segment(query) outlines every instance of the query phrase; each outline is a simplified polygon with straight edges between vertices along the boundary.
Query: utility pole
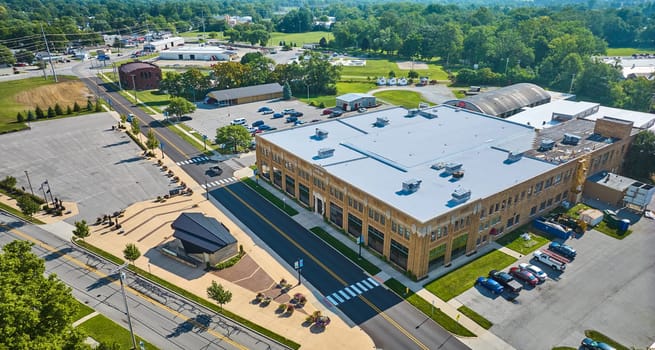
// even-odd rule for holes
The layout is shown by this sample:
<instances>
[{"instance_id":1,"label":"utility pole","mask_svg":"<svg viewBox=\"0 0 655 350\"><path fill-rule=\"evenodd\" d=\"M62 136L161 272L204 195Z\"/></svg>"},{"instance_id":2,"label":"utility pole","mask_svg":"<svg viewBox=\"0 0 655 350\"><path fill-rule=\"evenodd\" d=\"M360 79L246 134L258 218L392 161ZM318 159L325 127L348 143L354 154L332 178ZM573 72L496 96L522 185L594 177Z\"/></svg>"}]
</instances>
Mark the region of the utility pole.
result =
<instances>
[{"instance_id":1,"label":"utility pole","mask_svg":"<svg viewBox=\"0 0 655 350\"><path fill-rule=\"evenodd\" d=\"M573 72L571 81L570 85L569 94L573 93L572 92L573 87L574 83L574 81L576 74L574 73Z\"/></svg>"},{"instance_id":2,"label":"utility pole","mask_svg":"<svg viewBox=\"0 0 655 350\"><path fill-rule=\"evenodd\" d=\"M28 171L26 170L24 171L27 178L28 184L32 195L34 195L33 189L31 183L28 173Z\"/></svg>"},{"instance_id":3,"label":"utility pole","mask_svg":"<svg viewBox=\"0 0 655 350\"><path fill-rule=\"evenodd\" d=\"M134 94L135 106L139 105L138 104L137 96L137 92L135 82L135 76L133 73L131 76L132 78Z\"/></svg>"},{"instance_id":4,"label":"utility pole","mask_svg":"<svg viewBox=\"0 0 655 350\"><path fill-rule=\"evenodd\" d=\"M55 70L52 60L52 56L43 27L42 23L41 25L41 28L46 48L47 54L48 52L49 61L52 71L55 83L56 82L58 82L58 79ZM45 67L44 70L45 72Z\"/></svg>"},{"instance_id":5,"label":"utility pole","mask_svg":"<svg viewBox=\"0 0 655 350\"><path fill-rule=\"evenodd\" d=\"M206 42L206 32L204 18L204 10L202 10L201 15L202 26L203 36L203 42L207 43Z\"/></svg>"},{"instance_id":6,"label":"utility pole","mask_svg":"<svg viewBox=\"0 0 655 350\"><path fill-rule=\"evenodd\" d=\"M121 270L127 266L127 262L113 271L119 271L121 290L124 301L129 329L130 330L133 347L133 349L137 349L136 339L134 333L131 320L127 299L124 286L125 278L125 273Z\"/></svg>"}]
</instances>

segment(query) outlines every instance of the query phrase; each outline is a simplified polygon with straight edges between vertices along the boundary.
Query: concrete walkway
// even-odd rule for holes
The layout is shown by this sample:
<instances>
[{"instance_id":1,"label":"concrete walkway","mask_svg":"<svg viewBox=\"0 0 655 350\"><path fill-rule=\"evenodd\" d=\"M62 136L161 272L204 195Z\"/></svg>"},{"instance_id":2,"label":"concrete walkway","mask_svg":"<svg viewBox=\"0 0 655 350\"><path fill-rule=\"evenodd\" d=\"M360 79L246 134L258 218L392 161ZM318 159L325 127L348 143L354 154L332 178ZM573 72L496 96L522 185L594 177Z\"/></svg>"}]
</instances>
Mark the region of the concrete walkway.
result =
<instances>
[{"instance_id":1,"label":"concrete walkway","mask_svg":"<svg viewBox=\"0 0 655 350\"><path fill-rule=\"evenodd\" d=\"M100 314L99 312L95 311L85 316L74 322L73 322L72 326L75 327L76 327L90 319Z\"/></svg>"},{"instance_id":2,"label":"concrete walkway","mask_svg":"<svg viewBox=\"0 0 655 350\"><path fill-rule=\"evenodd\" d=\"M479 248L478 253L469 257L463 256L454 260L451 266L447 268L442 266L431 271L426 279L421 282L415 282L405 276L402 272L395 269L389 264L381 260L365 249L362 250L362 256L383 270L374 277L378 280L385 281L391 278L398 280L414 292L454 319L474 333L478 337L457 337L472 349L513 349L513 347L456 310L462 305L454 299L448 302L443 301L427 290L423 288L423 284L448 273L492 250L499 249L508 254L518 258L521 254L494 243ZM278 197L285 200L286 204L293 207L300 213L292 217L295 221L307 228L320 227L354 251L359 251L356 243L351 240L332 226L326 223L321 215L309 211L292 200L290 200L278 190L265 181L259 181L259 184Z\"/></svg>"}]
</instances>

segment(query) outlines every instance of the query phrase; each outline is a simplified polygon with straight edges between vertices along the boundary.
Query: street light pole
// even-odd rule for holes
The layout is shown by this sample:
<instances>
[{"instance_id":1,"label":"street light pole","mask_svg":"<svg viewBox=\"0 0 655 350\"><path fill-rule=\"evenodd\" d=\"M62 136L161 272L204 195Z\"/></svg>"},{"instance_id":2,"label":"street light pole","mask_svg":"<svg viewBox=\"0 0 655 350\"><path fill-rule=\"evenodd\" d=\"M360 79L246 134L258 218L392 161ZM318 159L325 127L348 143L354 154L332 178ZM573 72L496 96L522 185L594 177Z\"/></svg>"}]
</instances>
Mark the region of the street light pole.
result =
<instances>
[{"instance_id":1,"label":"street light pole","mask_svg":"<svg viewBox=\"0 0 655 350\"><path fill-rule=\"evenodd\" d=\"M135 82L135 76L133 73L131 76L132 78L134 94L135 106L138 105L137 94L137 92Z\"/></svg>"},{"instance_id":2,"label":"street light pole","mask_svg":"<svg viewBox=\"0 0 655 350\"><path fill-rule=\"evenodd\" d=\"M120 281L121 289L125 305L128 323L129 328L131 335L133 347L133 349L137 349L136 341L132 326L131 319L128 306L127 299L124 287L124 284L125 274L122 270L118 273L120 273Z\"/></svg>"},{"instance_id":3,"label":"street light pole","mask_svg":"<svg viewBox=\"0 0 655 350\"><path fill-rule=\"evenodd\" d=\"M304 265L304 262L302 258L297 258L299 259L294 262L294 267L298 272L298 285L302 284L301 283L301 271Z\"/></svg>"},{"instance_id":4,"label":"street light pole","mask_svg":"<svg viewBox=\"0 0 655 350\"><path fill-rule=\"evenodd\" d=\"M27 178L28 184L32 195L34 195L33 189L31 183L28 173L28 171L26 170L24 171Z\"/></svg>"}]
</instances>

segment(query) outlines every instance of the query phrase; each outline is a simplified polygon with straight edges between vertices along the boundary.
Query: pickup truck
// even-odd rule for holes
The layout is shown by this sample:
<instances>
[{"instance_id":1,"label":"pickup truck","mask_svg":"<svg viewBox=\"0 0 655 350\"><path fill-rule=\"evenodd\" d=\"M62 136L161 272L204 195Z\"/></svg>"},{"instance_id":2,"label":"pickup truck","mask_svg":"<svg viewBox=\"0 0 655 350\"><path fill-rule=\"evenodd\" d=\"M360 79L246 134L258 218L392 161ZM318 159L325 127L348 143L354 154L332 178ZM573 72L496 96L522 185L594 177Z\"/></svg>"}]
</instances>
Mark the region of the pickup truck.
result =
<instances>
[{"instance_id":1,"label":"pickup truck","mask_svg":"<svg viewBox=\"0 0 655 350\"><path fill-rule=\"evenodd\" d=\"M577 254L576 250L569 246L570 245L563 244L556 242L552 242L549 246L549 250L550 250L569 259L573 259L575 258Z\"/></svg>"},{"instance_id":2,"label":"pickup truck","mask_svg":"<svg viewBox=\"0 0 655 350\"><path fill-rule=\"evenodd\" d=\"M555 259L539 250L537 250L532 254L534 255L534 259L543 263L548 266L549 266L555 270L562 271L566 270L566 264L562 262L555 260Z\"/></svg>"},{"instance_id":3,"label":"pickup truck","mask_svg":"<svg viewBox=\"0 0 655 350\"><path fill-rule=\"evenodd\" d=\"M494 270L489 271L489 277L502 285L510 292L517 294L522 290L522 286L519 282L515 281L512 276L505 272Z\"/></svg>"}]
</instances>

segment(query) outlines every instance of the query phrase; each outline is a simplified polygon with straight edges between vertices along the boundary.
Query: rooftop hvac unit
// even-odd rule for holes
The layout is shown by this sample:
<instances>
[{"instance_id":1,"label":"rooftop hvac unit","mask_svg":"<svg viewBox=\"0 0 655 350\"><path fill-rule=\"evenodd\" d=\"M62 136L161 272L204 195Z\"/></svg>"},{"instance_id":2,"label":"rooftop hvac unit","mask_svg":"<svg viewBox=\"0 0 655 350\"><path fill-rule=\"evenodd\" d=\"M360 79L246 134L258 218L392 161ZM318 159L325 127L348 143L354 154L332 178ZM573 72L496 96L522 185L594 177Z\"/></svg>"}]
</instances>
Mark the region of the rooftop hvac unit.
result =
<instances>
[{"instance_id":1,"label":"rooftop hvac unit","mask_svg":"<svg viewBox=\"0 0 655 350\"><path fill-rule=\"evenodd\" d=\"M328 131L318 128L316 128L315 131L315 138L319 140L322 140L328 137Z\"/></svg>"},{"instance_id":2,"label":"rooftop hvac unit","mask_svg":"<svg viewBox=\"0 0 655 350\"><path fill-rule=\"evenodd\" d=\"M413 117L417 115L420 111L419 109L416 108L408 110L407 118L408 117Z\"/></svg>"},{"instance_id":3,"label":"rooftop hvac unit","mask_svg":"<svg viewBox=\"0 0 655 350\"><path fill-rule=\"evenodd\" d=\"M452 200L456 202L463 202L471 198L471 190L459 187L452 192Z\"/></svg>"},{"instance_id":4,"label":"rooftop hvac unit","mask_svg":"<svg viewBox=\"0 0 655 350\"><path fill-rule=\"evenodd\" d=\"M509 152L507 157L507 161L510 162L515 162L521 159L522 157L522 153L520 152Z\"/></svg>"},{"instance_id":5,"label":"rooftop hvac unit","mask_svg":"<svg viewBox=\"0 0 655 350\"><path fill-rule=\"evenodd\" d=\"M542 139L539 149L539 151L547 151L552 150L556 142L550 139L544 139L543 141Z\"/></svg>"},{"instance_id":6,"label":"rooftop hvac unit","mask_svg":"<svg viewBox=\"0 0 655 350\"><path fill-rule=\"evenodd\" d=\"M564 144L574 145L578 145L578 144L582 137L572 134L565 133L562 142Z\"/></svg>"},{"instance_id":7,"label":"rooftop hvac unit","mask_svg":"<svg viewBox=\"0 0 655 350\"><path fill-rule=\"evenodd\" d=\"M412 193L417 191L420 187L422 180L412 179L404 181L403 180L402 187L403 191Z\"/></svg>"},{"instance_id":8,"label":"rooftop hvac unit","mask_svg":"<svg viewBox=\"0 0 655 350\"><path fill-rule=\"evenodd\" d=\"M432 165L431 166L432 169L436 170L440 170L444 169L445 165L445 163L441 162L440 163L436 163Z\"/></svg>"},{"instance_id":9,"label":"rooftop hvac unit","mask_svg":"<svg viewBox=\"0 0 655 350\"><path fill-rule=\"evenodd\" d=\"M451 174L455 173L456 172L462 170L463 163L451 162L445 164L445 169L446 173Z\"/></svg>"},{"instance_id":10,"label":"rooftop hvac unit","mask_svg":"<svg viewBox=\"0 0 655 350\"><path fill-rule=\"evenodd\" d=\"M333 156L335 149L333 148L320 148L318 151L318 158L327 158Z\"/></svg>"},{"instance_id":11,"label":"rooftop hvac unit","mask_svg":"<svg viewBox=\"0 0 655 350\"><path fill-rule=\"evenodd\" d=\"M389 119L386 117L377 117L376 122L373 124L378 127L383 127L389 124Z\"/></svg>"}]
</instances>

